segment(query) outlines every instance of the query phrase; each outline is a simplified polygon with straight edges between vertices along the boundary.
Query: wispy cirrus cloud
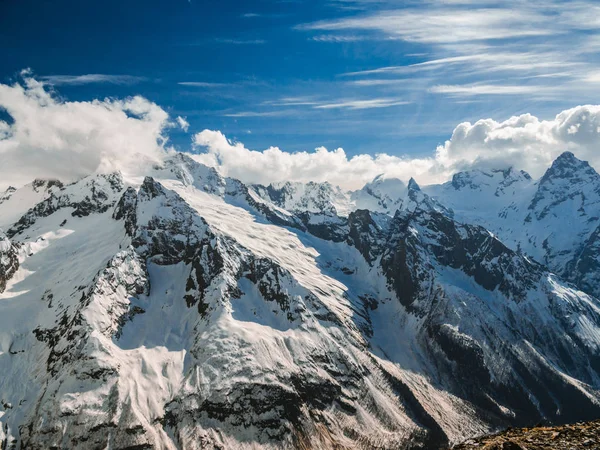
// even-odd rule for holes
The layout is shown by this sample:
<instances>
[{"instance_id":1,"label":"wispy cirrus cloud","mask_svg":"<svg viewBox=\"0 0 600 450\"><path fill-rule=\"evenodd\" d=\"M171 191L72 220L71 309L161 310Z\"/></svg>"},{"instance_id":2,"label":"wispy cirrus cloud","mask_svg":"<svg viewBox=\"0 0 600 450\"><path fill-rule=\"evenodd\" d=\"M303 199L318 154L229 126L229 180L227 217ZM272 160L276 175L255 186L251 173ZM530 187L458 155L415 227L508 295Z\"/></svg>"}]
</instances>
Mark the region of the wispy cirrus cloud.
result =
<instances>
[{"instance_id":1,"label":"wispy cirrus cloud","mask_svg":"<svg viewBox=\"0 0 600 450\"><path fill-rule=\"evenodd\" d=\"M280 13L265 13L263 12L259 13L253 12L249 12L240 15L241 18L250 19L275 19L284 17L288 16L288 14Z\"/></svg>"},{"instance_id":2,"label":"wispy cirrus cloud","mask_svg":"<svg viewBox=\"0 0 600 450\"><path fill-rule=\"evenodd\" d=\"M215 38L215 42L223 44L244 45L258 45L265 44L268 42L263 39L252 39L230 38Z\"/></svg>"},{"instance_id":3,"label":"wispy cirrus cloud","mask_svg":"<svg viewBox=\"0 0 600 450\"><path fill-rule=\"evenodd\" d=\"M367 37L358 35L347 35L325 34L313 36L310 39L317 42L340 43L349 42L353 42L362 41L367 39Z\"/></svg>"},{"instance_id":4,"label":"wispy cirrus cloud","mask_svg":"<svg viewBox=\"0 0 600 450\"><path fill-rule=\"evenodd\" d=\"M373 99L355 99L343 100L331 103L323 103L312 106L316 109L344 109L357 110L379 108L385 108L410 104L411 102L399 99L381 98L375 98Z\"/></svg>"},{"instance_id":5,"label":"wispy cirrus cloud","mask_svg":"<svg viewBox=\"0 0 600 450\"><path fill-rule=\"evenodd\" d=\"M393 78L391 79L369 79L355 80L347 82L347 84L357 86L392 86L405 85L412 80L404 78L398 79Z\"/></svg>"},{"instance_id":6,"label":"wispy cirrus cloud","mask_svg":"<svg viewBox=\"0 0 600 450\"><path fill-rule=\"evenodd\" d=\"M531 73L550 70L585 70L588 64L582 61L568 61L556 54L507 52L503 53L496 53L492 50L487 53L465 55L429 60L413 64L383 67L367 70L344 73L340 76L353 77L375 75L381 75L416 74L421 72L436 71L442 69L453 70L461 74L480 75L497 72L510 72L514 74Z\"/></svg>"},{"instance_id":7,"label":"wispy cirrus cloud","mask_svg":"<svg viewBox=\"0 0 600 450\"><path fill-rule=\"evenodd\" d=\"M263 102L264 105L279 106L311 106L318 105L319 101L314 97L303 97L284 97L277 100L271 100Z\"/></svg>"},{"instance_id":8,"label":"wispy cirrus cloud","mask_svg":"<svg viewBox=\"0 0 600 450\"><path fill-rule=\"evenodd\" d=\"M414 78L425 76L427 83L419 86L423 94L442 94L491 96L529 94L546 99L569 98L575 93L593 92L600 68L600 6L589 0L567 2L560 0L536 0L507 4L499 1L443 0L428 0L424 2L406 2L400 7L396 2L381 0L333 0L329 3L340 10L341 16L297 25L296 30L313 34L312 39L326 31L331 36L353 35L365 38L397 40L424 50L411 54L417 62L366 68L340 74L359 79L346 84L374 88L398 88L401 83L388 77L401 75ZM523 80L538 79L538 85L522 85ZM490 82L491 76L503 82Z\"/></svg>"},{"instance_id":9,"label":"wispy cirrus cloud","mask_svg":"<svg viewBox=\"0 0 600 450\"><path fill-rule=\"evenodd\" d=\"M379 109L407 105L413 102L394 97L382 98L331 98L327 99L311 96L305 97L283 97L277 100L262 101L261 105L265 110L225 112L221 116L239 118L266 117L280 117L300 114L303 110L306 114L310 110L313 115L317 109L324 112L330 110L358 110Z\"/></svg>"},{"instance_id":10,"label":"wispy cirrus cloud","mask_svg":"<svg viewBox=\"0 0 600 450\"><path fill-rule=\"evenodd\" d=\"M531 86L523 85L479 84L473 84L469 85L437 85L430 88L429 92L442 94L465 95L463 96L481 95L485 94L490 95L506 95L529 94L549 91L547 87L535 85Z\"/></svg>"},{"instance_id":11,"label":"wispy cirrus cloud","mask_svg":"<svg viewBox=\"0 0 600 450\"><path fill-rule=\"evenodd\" d=\"M262 111L250 111L228 112L222 115L228 117L246 118L253 117L272 117L285 116L299 113L302 109L327 111L325 110L362 110L388 108L410 104L412 102L397 98L366 98L318 99L314 97L285 97L278 100L262 102L262 106L270 109Z\"/></svg>"},{"instance_id":12,"label":"wispy cirrus cloud","mask_svg":"<svg viewBox=\"0 0 600 450\"><path fill-rule=\"evenodd\" d=\"M298 30L321 31L359 30L379 32L387 36L400 38L409 41L434 44L466 42L477 40L494 40L528 36L541 36L553 34L553 29L547 29L544 17L534 11L522 10L517 14L509 8L462 9L458 11L454 8L432 10L428 8L419 9L385 10L377 13L331 20L320 21L296 26Z\"/></svg>"},{"instance_id":13,"label":"wispy cirrus cloud","mask_svg":"<svg viewBox=\"0 0 600 450\"><path fill-rule=\"evenodd\" d=\"M277 110L272 111L245 111L225 113L221 115L225 117L238 118L266 117L278 117L286 115L293 113L293 111Z\"/></svg>"},{"instance_id":14,"label":"wispy cirrus cloud","mask_svg":"<svg viewBox=\"0 0 600 450\"><path fill-rule=\"evenodd\" d=\"M41 80L49 84L56 85L80 85L96 83L105 83L123 85L130 85L145 81L147 80L147 78L138 76L126 75L94 74L84 74L82 75L49 75L40 77Z\"/></svg>"},{"instance_id":15,"label":"wispy cirrus cloud","mask_svg":"<svg viewBox=\"0 0 600 450\"><path fill-rule=\"evenodd\" d=\"M185 81L183 82L179 82L176 84L183 86L203 88L218 88L231 86L231 84L225 83L208 82L198 81Z\"/></svg>"}]
</instances>

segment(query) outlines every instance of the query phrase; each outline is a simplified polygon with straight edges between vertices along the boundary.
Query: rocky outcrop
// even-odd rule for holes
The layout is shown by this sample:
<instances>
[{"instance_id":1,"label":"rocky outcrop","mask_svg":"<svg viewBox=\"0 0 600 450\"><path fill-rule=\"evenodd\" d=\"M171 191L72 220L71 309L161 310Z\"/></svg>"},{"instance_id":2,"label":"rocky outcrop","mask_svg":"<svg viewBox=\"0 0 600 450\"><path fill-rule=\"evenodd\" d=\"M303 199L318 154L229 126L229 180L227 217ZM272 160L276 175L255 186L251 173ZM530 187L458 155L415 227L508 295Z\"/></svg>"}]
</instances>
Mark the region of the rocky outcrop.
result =
<instances>
[{"instance_id":1,"label":"rocky outcrop","mask_svg":"<svg viewBox=\"0 0 600 450\"><path fill-rule=\"evenodd\" d=\"M126 232L128 236L133 237L137 224L137 215L136 211L137 207L137 193L135 189L130 186L124 192L114 210L112 217L116 220L123 220Z\"/></svg>"},{"instance_id":2,"label":"rocky outcrop","mask_svg":"<svg viewBox=\"0 0 600 450\"><path fill-rule=\"evenodd\" d=\"M8 281L15 273L19 267L18 250L17 246L11 243L7 236L0 229L0 295L5 289Z\"/></svg>"},{"instance_id":3,"label":"rocky outcrop","mask_svg":"<svg viewBox=\"0 0 600 450\"><path fill-rule=\"evenodd\" d=\"M474 449L493 450L535 450L550 449L561 450L584 449L594 449L600 447L600 420L590 422L581 422L568 425L556 426L538 426L527 428L511 428L496 434L475 439L471 439L454 447L453 450L470 450Z\"/></svg>"}]
</instances>

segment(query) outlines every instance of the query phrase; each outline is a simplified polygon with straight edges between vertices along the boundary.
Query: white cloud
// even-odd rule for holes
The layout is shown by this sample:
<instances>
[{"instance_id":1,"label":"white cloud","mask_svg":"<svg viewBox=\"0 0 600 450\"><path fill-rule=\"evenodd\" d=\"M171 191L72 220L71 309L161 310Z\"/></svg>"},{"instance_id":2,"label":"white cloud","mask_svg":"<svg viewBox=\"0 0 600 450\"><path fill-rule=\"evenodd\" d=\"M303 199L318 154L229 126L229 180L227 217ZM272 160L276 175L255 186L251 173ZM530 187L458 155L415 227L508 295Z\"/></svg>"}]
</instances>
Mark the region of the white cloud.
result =
<instances>
[{"instance_id":1,"label":"white cloud","mask_svg":"<svg viewBox=\"0 0 600 450\"><path fill-rule=\"evenodd\" d=\"M455 170L474 167L492 167L511 166L528 171L535 177L539 177L557 156L567 150L573 151L579 158L590 161L593 166L600 169L600 105L585 105L563 111L552 120L541 120L529 114L513 117L503 122L497 122L490 119L480 120L473 124L463 123L456 127L450 140L446 141L444 145L437 148L436 159L441 166Z\"/></svg>"},{"instance_id":2,"label":"white cloud","mask_svg":"<svg viewBox=\"0 0 600 450\"><path fill-rule=\"evenodd\" d=\"M296 106L306 106L312 109L323 110L333 110L337 109L344 110L361 110L382 108L386 108L410 104L411 102L395 98L382 98L350 99L344 98L340 99L318 100L312 98L293 97L289 98L283 98L278 101L269 101L261 103L266 106L278 107L283 106L287 107ZM293 109L276 109L265 111L249 111L227 112L223 113L224 117L240 118L259 117L276 117L289 116L298 113Z\"/></svg>"},{"instance_id":3,"label":"white cloud","mask_svg":"<svg viewBox=\"0 0 600 450\"><path fill-rule=\"evenodd\" d=\"M165 129L172 126L167 113L157 105L139 96L120 100L96 100L88 102L68 102L57 99L46 91L43 84L31 78L25 78L22 84L8 85L0 84L0 108L4 109L12 119L9 123L0 120L0 188L27 183L37 177L55 177L65 180L71 180L98 171L120 170L129 175L138 174L146 165L161 159L165 152Z\"/></svg>"},{"instance_id":4,"label":"white cloud","mask_svg":"<svg viewBox=\"0 0 600 450\"><path fill-rule=\"evenodd\" d=\"M198 161L217 168L225 175L240 179L245 182L266 184L277 181L328 181L346 188L359 188L379 174L384 172L392 176L404 177L410 173L426 173L431 167L431 159L404 158L382 154L374 155L360 155L349 158L342 148L330 151L323 147L318 148L313 152L304 152L288 153L274 146L261 152L247 149L240 143L232 143L219 131L204 130L194 136L194 145L207 149L205 153L192 155Z\"/></svg>"},{"instance_id":5,"label":"white cloud","mask_svg":"<svg viewBox=\"0 0 600 450\"><path fill-rule=\"evenodd\" d=\"M347 84L357 86L388 86L405 85L412 80L406 79L402 79L371 79L355 80L347 82Z\"/></svg>"},{"instance_id":6,"label":"white cloud","mask_svg":"<svg viewBox=\"0 0 600 450\"><path fill-rule=\"evenodd\" d=\"M361 109L384 108L409 104L411 102L403 101L398 99L382 98L374 98L376 99L356 100L358 99L347 100L343 100L331 103L325 103L312 106L316 109Z\"/></svg>"},{"instance_id":7,"label":"white cloud","mask_svg":"<svg viewBox=\"0 0 600 450\"><path fill-rule=\"evenodd\" d=\"M220 38L216 38L215 42L224 44L243 45L258 45L265 44L267 41L263 39L238 39Z\"/></svg>"},{"instance_id":8,"label":"white cloud","mask_svg":"<svg viewBox=\"0 0 600 450\"><path fill-rule=\"evenodd\" d=\"M466 96L479 95L505 95L528 94L538 93L548 91L548 88L543 86L529 85L503 85L481 84L473 84L469 85L440 85L434 86L429 89L429 92L443 94L462 95Z\"/></svg>"},{"instance_id":9,"label":"white cloud","mask_svg":"<svg viewBox=\"0 0 600 450\"><path fill-rule=\"evenodd\" d=\"M339 35L331 34L329 35L318 35L311 37L311 40L318 42L335 43L354 42L366 40L366 36L352 35Z\"/></svg>"},{"instance_id":10,"label":"white cloud","mask_svg":"<svg viewBox=\"0 0 600 450\"><path fill-rule=\"evenodd\" d=\"M266 101L262 103L266 105L279 106L315 106L321 103L313 97L285 97L275 101Z\"/></svg>"},{"instance_id":11,"label":"white cloud","mask_svg":"<svg viewBox=\"0 0 600 450\"><path fill-rule=\"evenodd\" d=\"M146 78L142 77L127 75L88 74L82 75L53 75L40 77L41 80L45 81L49 84L56 85L78 85L96 83L106 83L124 85L131 85L146 80Z\"/></svg>"},{"instance_id":12,"label":"white cloud","mask_svg":"<svg viewBox=\"0 0 600 450\"><path fill-rule=\"evenodd\" d=\"M579 157L590 161L595 167L600 168L600 106L587 105L564 111L551 120L541 120L529 114L514 117L502 122L486 119L472 123L462 123L456 127L450 139L438 147L431 156L416 158L395 156L384 154L348 156L343 149L329 150L321 146L313 152L288 153L274 146L261 152L248 149L241 143L232 143L219 131L204 130L194 136L194 144L206 151L193 157L199 161L218 168L223 173L246 182L266 184L279 181L327 181L349 189L359 188L379 174L406 180L413 176L420 184L440 183L447 180L457 171L475 168L505 168L511 166L528 171L535 177L541 176L555 158L566 150L572 151Z\"/></svg>"},{"instance_id":13,"label":"white cloud","mask_svg":"<svg viewBox=\"0 0 600 450\"><path fill-rule=\"evenodd\" d=\"M213 88L214 87L227 87L231 85L227 83L200 82L178 82L178 85L193 87Z\"/></svg>"},{"instance_id":14,"label":"white cloud","mask_svg":"<svg viewBox=\"0 0 600 450\"><path fill-rule=\"evenodd\" d=\"M223 114L224 117L239 118L264 117L275 117L288 115L293 113L293 111L278 110L276 111L244 111L231 113L227 113Z\"/></svg>"},{"instance_id":15,"label":"white cloud","mask_svg":"<svg viewBox=\"0 0 600 450\"><path fill-rule=\"evenodd\" d=\"M185 132L187 132L189 128L189 123L184 117L178 116L176 119L177 123L181 129Z\"/></svg>"}]
</instances>

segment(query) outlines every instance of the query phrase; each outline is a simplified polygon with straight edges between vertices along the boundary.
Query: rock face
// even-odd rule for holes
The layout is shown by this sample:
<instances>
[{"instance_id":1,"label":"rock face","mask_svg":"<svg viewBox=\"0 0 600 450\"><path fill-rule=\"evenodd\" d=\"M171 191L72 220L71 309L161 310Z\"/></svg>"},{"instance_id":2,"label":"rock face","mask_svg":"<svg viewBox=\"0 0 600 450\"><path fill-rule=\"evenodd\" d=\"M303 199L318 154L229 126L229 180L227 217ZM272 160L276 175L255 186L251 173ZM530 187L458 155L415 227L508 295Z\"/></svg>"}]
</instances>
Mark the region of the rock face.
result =
<instances>
[{"instance_id":1,"label":"rock face","mask_svg":"<svg viewBox=\"0 0 600 450\"><path fill-rule=\"evenodd\" d=\"M565 422L596 418L600 411L600 303L582 290L595 293L598 250L598 225L591 220L594 175L567 154L545 179L535 183L525 173L508 170L457 176L451 183L435 189L379 178L357 193L344 193L328 184L247 186L178 153L150 171L145 178L129 186L118 173L94 175L68 185L37 182L6 194L0 208L13 218L0 238L0 436L3 449L47 449L380 448L385 449L442 448L505 426L520 426L542 421ZM587 188L584 209L590 223L580 228L581 252L559 253L560 228L535 257L538 241L514 243L521 234L507 234L513 241L490 231L483 218L508 233L502 214L523 214L522 224L547 222L579 198L557 187L566 177L574 193ZM451 193L466 189L491 193L497 202L469 218L470 208L454 204ZM29 198L33 203L16 218L14 198ZM549 261L564 262L563 273L553 274ZM517 186L532 196L516 204ZM489 212L501 205L497 216Z\"/></svg>"},{"instance_id":2,"label":"rock face","mask_svg":"<svg viewBox=\"0 0 600 450\"><path fill-rule=\"evenodd\" d=\"M469 450L474 449L497 450L555 449L560 450L583 449L594 449L600 447L600 421L585 422L561 426L539 426L531 428L523 428L509 429L500 433L478 439L473 439L452 448L458 450Z\"/></svg>"},{"instance_id":3,"label":"rock face","mask_svg":"<svg viewBox=\"0 0 600 450\"><path fill-rule=\"evenodd\" d=\"M8 281L15 273L19 267L18 254L18 249L13 245L5 234L0 229L0 293L4 292Z\"/></svg>"}]
</instances>

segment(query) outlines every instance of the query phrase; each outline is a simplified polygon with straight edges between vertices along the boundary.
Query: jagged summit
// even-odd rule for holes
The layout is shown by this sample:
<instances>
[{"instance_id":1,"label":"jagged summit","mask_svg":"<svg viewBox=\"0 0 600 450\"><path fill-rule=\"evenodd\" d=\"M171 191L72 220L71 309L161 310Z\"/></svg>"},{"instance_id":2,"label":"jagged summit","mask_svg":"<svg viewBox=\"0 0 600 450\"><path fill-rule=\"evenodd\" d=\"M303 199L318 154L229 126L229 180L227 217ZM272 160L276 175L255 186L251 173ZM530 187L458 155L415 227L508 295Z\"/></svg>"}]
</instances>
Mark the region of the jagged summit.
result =
<instances>
[{"instance_id":1,"label":"jagged summit","mask_svg":"<svg viewBox=\"0 0 600 450\"><path fill-rule=\"evenodd\" d=\"M327 182L322 183L310 182L306 183L294 182L282 182L280 183L273 183L268 186L257 185L253 186L258 195L282 208L291 211L302 212L327 212L338 215L348 215L349 203L348 195L342 191L338 186L334 186Z\"/></svg>"},{"instance_id":2,"label":"jagged summit","mask_svg":"<svg viewBox=\"0 0 600 450\"><path fill-rule=\"evenodd\" d=\"M408 183L408 189L411 190L420 191L421 189L419 185L417 183L414 178L411 177Z\"/></svg>"},{"instance_id":3,"label":"jagged summit","mask_svg":"<svg viewBox=\"0 0 600 450\"><path fill-rule=\"evenodd\" d=\"M544 185L548 183L556 182L558 180L569 180L570 183L592 182L599 182L600 176L587 162L579 159L571 152L566 151L561 154L552 164L550 168L545 173L540 181L540 185Z\"/></svg>"},{"instance_id":4,"label":"jagged summit","mask_svg":"<svg viewBox=\"0 0 600 450\"><path fill-rule=\"evenodd\" d=\"M565 151L556 158L552 164L551 169L554 169L558 167L571 167L575 169L579 168L580 169L589 166L588 162L578 159L573 152L569 151Z\"/></svg>"}]
</instances>

